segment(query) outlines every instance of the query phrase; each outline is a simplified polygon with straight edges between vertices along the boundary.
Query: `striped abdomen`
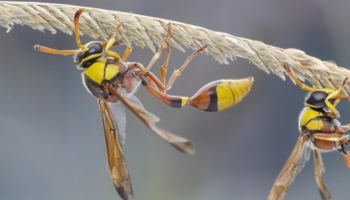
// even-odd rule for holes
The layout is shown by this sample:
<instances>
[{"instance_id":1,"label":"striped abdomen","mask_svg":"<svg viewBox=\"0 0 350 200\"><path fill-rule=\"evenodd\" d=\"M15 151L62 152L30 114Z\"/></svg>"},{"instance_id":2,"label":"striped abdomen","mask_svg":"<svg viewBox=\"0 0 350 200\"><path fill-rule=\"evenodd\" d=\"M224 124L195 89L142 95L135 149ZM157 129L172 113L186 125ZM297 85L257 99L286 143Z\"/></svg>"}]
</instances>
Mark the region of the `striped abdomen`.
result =
<instances>
[{"instance_id":1,"label":"striped abdomen","mask_svg":"<svg viewBox=\"0 0 350 200\"><path fill-rule=\"evenodd\" d=\"M194 96L190 98L189 104L201 110L208 111L212 112L219 111L226 109L240 102L246 95L250 90L251 87L254 80L253 77L247 77L249 78L235 80L233 79L224 79L211 82L201 88Z\"/></svg>"}]
</instances>

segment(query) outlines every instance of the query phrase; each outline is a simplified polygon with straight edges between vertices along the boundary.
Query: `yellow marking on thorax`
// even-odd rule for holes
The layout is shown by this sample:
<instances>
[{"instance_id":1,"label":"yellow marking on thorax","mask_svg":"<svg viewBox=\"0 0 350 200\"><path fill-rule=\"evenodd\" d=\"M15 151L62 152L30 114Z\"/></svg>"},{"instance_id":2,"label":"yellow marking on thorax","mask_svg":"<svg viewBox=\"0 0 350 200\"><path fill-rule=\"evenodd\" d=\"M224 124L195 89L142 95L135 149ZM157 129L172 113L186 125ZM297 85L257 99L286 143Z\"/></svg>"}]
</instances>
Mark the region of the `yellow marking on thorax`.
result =
<instances>
[{"instance_id":1,"label":"yellow marking on thorax","mask_svg":"<svg viewBox=\"0 0 350 200\"><path fill-rule=\"evenodd\" d=\"M310 121L310 120L315 118L318 117L323 116L324 114L320 112L318 112L310 108L305 108L302 112L300 118L300 126L304 126L307 124L306 128L309 130L318 130L322 129L323 125L323 123L321 119L317 120L317 119Z\"/></svg>"},{"instance_id":2,"label":"yellow marking on thorax","mask_svg":"<svg viewBox=\"0 0 350 200\"><path fill-rule=\"evenodd\" d=\"M322 129L324 125L323 126L323 121L320 119L313 119L315 120L311 120L306 126L307 130L320 130Z\"/></svg>"},{"instance_id":3,"label":"yellow marking on thorax","mask_svg":"<svg viewBox=\"0 0 350 200\"><path fill-rule=\"evenodd\" d=\"M105 80L110 80L116 76L119 72L119 67L115 65L111 64L108 64L106 67L106 61L100 61L96 62L87 68L83 73L93 80L95 82L99 84L100 84Z\"/></svg>"}]
</instances>

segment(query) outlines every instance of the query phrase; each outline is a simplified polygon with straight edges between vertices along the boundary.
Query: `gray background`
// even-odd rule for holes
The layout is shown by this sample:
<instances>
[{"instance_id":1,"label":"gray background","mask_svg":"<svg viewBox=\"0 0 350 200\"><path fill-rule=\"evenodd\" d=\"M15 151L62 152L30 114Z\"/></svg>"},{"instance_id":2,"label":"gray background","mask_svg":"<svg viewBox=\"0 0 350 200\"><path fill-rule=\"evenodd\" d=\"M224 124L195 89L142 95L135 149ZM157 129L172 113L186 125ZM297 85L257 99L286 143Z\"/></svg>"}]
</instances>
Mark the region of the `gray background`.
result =
<instances>
[{"instance_id":1,"label":"gray background","mask_svg":"<svg viewBox=\"0 0 350 200\"><path fill-rule=\"evenodd\" d=\"M293 147L298 135L297 122L299 113L303 106L305 92L293 85L289 79L285 82L274 75L269 75L258 69L246 60L240 59L227 65L221 65L208 55L200 54L190 64L168 93L176 95L192 95L203 85L216 79L255 76L255 81L252 90L244 101L231 109L218 113L205 113L190 107L178 109L168 107L141 88L137 95L148 109L161 118L160 127L190 139L196 144L197 154L192 157L180 153L154 135L134 116L128 111L127 139L124 151L133 183L136 199L155 200L266 199L272 185ZM16 25L9 35L3 27L0 31L1 45L0 106L0 200L66 200L119 199L112 185L107 169L104 137L96 100L82 87L80 73L72 63L72 58L35 52L32 45L39 44L60 49L76 49L75 38L60 32L55 35L41 33L30 28ZM130 0L126 1L110 0L56 1L51 2L75 4L122 11L131 11L135 13L174 20L196 25L246 38L262 41L268 44L284 48L297 48L323 60L334 60L341 66L347 66L350 61L349 50L350 20L350 0L297 0L291 1L269 0L224 0L220 1L178 0ZM349 173L338 152L323 155L327 173L323 176L335 200L349 198ZM320 199L314 179L313 163L309 162L291 186L285 199ZM153 55L152 50L135 48L129 59L147 64ZM183 53L173 48L168 69L181 65L192 50ZM343 102L339 107L343 123L350 122L349 105ZM117 51L122 52L125 47L117 47ZM90 38L84 37L82 41L87 42ZM152 72L159 73L155 66Z\"/></svg>"}]
</instances>

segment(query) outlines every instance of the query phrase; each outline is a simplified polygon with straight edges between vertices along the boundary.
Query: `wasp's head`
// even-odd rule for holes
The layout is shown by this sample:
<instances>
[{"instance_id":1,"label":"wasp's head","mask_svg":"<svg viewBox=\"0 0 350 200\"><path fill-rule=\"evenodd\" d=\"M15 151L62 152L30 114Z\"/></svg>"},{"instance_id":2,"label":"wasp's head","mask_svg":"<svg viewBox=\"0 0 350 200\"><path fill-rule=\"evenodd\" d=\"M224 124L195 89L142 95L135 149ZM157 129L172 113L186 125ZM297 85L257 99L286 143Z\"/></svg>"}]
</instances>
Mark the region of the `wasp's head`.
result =
<instances>
[{"instance_id":1,"label":"wasp's head","mask_svg":"<svg viewBox=\"0 0 350 200\"><path fill-rule=\"evenodd\" d=\"M74 59L76 65L78 69L85 69L102 57L104 52L104 48L102 44L100 42L94 41L86 44L82 50L80 50L75 54Z\"/></svg>"},{"instance_id":2,"label":"wasp's head","mask_svg":"<svg viewBox=\"0 0 350 200\"><path fill-rule=\"evenodd\" d=\"M314 91L309 93L306 98L305 102L306 106L307 106L315 110L324 111L328 110L328 108L327 104L335 107L340 101L340 99L348 99L349 101L349 97L345 95L340 93L340 90L334 90L325 88L323 89L317 89Z\"/></svg>"},{"instance_id":3,"label":"wasp's head","mask_svg":"<svg viewBox=\"0 0 350 200\"><path fill-rule=\"evenodd\" d=\"M326 107L326 103L325 102L330 93L331 92L329 92L322 90L315 90L315 91L308 94L305 101L306 105L307 106L311 108L322 108ZM328 100L332 105L336 105L339 101L339 99L330 99Z\"/></svg>"}]
</instances>

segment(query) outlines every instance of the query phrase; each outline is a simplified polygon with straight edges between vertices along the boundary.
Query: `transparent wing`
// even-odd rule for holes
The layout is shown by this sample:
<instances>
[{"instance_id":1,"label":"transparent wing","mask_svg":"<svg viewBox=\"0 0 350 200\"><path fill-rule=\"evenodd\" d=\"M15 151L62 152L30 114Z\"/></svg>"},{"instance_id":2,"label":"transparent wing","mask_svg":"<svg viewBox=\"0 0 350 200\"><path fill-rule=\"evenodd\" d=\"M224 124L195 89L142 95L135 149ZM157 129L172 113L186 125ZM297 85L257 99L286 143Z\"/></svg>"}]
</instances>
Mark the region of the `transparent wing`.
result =
<instances>
[{"instance_id":1,"label":"transparent wing","mask_svg":"<svg viewBox=\"0 0 350 200\"><path fill-rule=\"evenodd\" d=\"M309 160L310 159L311 149L308 147L307 142L309 141L305 141L305 144L303 145L301 153L298 164L297 163L297 168L295 176L299 174L305 165ZM305 140L307 139L302 139ZM293 177L293 179L292 182L294 179Z\"/></svg>"},{"instance_id":2,"label":"transparent wing","mask_svg":"<svg viewBox=\"0 0 350 200\"><path fill-rule=\"evenodd\" d=\"M115 187L119 194L123 200L133 200L133 191L130 177L120 146L118 140L118 132L117 134L118 129L115 125L114 119L111 111L107 103L101 100L98 100L98 104L100 109L103 125L107 149L108 165L111 177L113 181Z\"/></svg>"},{"instance_id":3,"label":"transparent wing","mask_svg":"<svg viewBox=\"0 0 350 200\"><path fill-rule=\"evenodd\" d=\"M153 121L157 122L161 121L160 120L157 116L152 113L151 113L146 110L145 109L142 103L134 94L134 92L132 93L128 93L123 89L117 91L124 95L123 96L123 97L128 99L130 101L135 104L142 109L144 109L144 112L148 114L146 115L151 118ZM118 101L119 103L121 102L119 101Z\"/></svg>"},{"instance_id":4,"label":"transparent wing","mask_svg":"<svg viewBox=\"0 0 350 200\"><path fill-rule=\"evenodd\" d=\"M117 127L118 137L119 135L118 140L121 147L122 149L125 143L126 133L126 114L124 106L119 100L118 102L114 103L108 103L109 106L112 113L114 117L113 119L115 120L115 126ZM131 94L127 94L127 98L140 107L140 108L144 108L143 104L141 102L135 95ZM149 111L147 114L153 121L158 122L159 120L159 118L151 113Z\"/></svg>"},{"instance_id":5,"label":"transparent wing","mask_svg":"<svg viewBox=\"0 0 350 200\"><path fill-rule=\"evenodd\" d=\"M301 170L309 159L310 157L310 150L308 146L307 148L307 138L305 138L301 136L299 136L298 140L291 154L277 178L272 188L268 197L268 200L283 200L289 186L293 181L295 177Z\"/></svg>"},{"instance_id":6,"label":"transparent wing","mask_svg":"<svg viewBox=\"0 0 350 200\"><path fill-rule=\"evenodd\" d=\"M125 142L126 134L125 130L126 126L126 115L124 107L121 102L116 102L118 103L108 103L109 106L114 119L115 125L117 129L118 137L119 144L122 149Z\"/></svg>"},{"instance_id":7,"label":"transparent wing","mask_svg":"<svg viewBox=\"0 0 350 200\"><path fill-rule=\"evenodd\" d=\"M162 139L166 141L172 145L179 150L187 154L193 155L195 152L194 145L186 139L178 136L166 131L161 129L156 126L156 121L157 123L160 119L143 108L137 103L134 102L134 100L130 100L129 98L118 93L113 87L106 85L106 86L110 92L114 95L127 107L148 127L157 135Z\"/></svg>"},{"instance_id":8,"label":"transparent wing","mask_svg":"<svg viewBox=\"0 0 350 200\"><path fill-rule=\"evenodd\" d=\"M147 113L147 117L148 115L151 119L152 118L153 121L158 122L160 121L159 117L158 117L152 113L151 113L146 110L145 109L142 103L135 95L131 94L130 93L127 97L127 99L134 103L135 104L142 109L144 109L144 112Z\"/></svg>"}]
</instances>

